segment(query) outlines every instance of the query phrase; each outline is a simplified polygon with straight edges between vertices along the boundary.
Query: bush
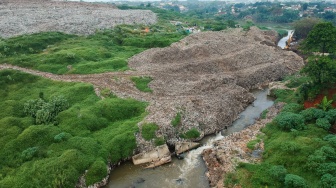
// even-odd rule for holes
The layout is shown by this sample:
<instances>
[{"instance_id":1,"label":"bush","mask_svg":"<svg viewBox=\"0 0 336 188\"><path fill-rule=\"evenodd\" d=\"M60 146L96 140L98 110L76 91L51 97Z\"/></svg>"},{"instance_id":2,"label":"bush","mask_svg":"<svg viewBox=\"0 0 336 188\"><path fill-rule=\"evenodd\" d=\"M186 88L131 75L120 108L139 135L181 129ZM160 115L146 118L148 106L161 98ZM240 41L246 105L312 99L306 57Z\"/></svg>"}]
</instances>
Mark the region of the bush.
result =
<instances>
[{"instance_id":1,"label":"bush","mask_svg":"<svg viewBox=\"0 0 336 188\"><path fill-rule=\"evenodd\" d=\"M289 188L304 188L308 187L308 186L304 178L301 177L293 174L287 174L285 177L285 186Z\"/></svg>"},{"instance_id":2,"label":"bush","mask_svg":"<svg viewBox=\"0 0 336 188\"><path fill-rule=\"evenodd\" d=\"M305 128L304 122L304 118L302 115L296 114L289 112L282 112L275 118L274 119L275 123L282 129L288 131L289 131L292 129L294 129L301 130Z\"/></svg>"},{"instance_id":3,"label":"bush","mask_svg":"<svg viewBox=\"0 0 336 188\"><path fill-rule=\"evenodd\" d=\"M283 107L282 112L285 112L298 113L302 110L303 110L303 105L295 103L289 103L287 104Z\"/></svg>"},{"instance_id":4,"label":"bush","mask_svg":"<svg viewBox=\"0 0 336 188\"><path fill-rule=\"evenodd\" d=\"M326 113L323 110L314 108L308 108L308 109L301 111L300 114L301 115L304 117L305 122L311 122L316 119L325 117Z\"/></svg>"},{"instance_id":5,"label":"bush","mask_svg":"<svg viewBox=\"0 0 336 188\"><path fill-rule=\"evenodd\" d=\"M54 141L56 142L59 142L64 141L70 138L71 136L71 134L64 132L62 132L58 134L54 137Z\"/></svg>"},{"instance_id":6,"label":"bush","mask_svg":"<svg viewBox=\"0 0 336 188\"><path fill-rule=\"evenodd\" d=\"M21 153L21 156L23 160L26 160L24 161L30 160L34 157L35 157L39 148L37 147L32 147L28 148Z\"/></svg>"},{"instance_id":7,"label":"bush","mask_svg":"<svg viewBox=\"0 0 336 188\"><path fill-rule=\"evenodd\" d=\"M328 111L327 110L326 117L329 121L332 125L333 124L336 122L336 109L332 109Z\"/></svg>"},{"instance_id":8,"label":"bush","mask_svg":"<svg viewBox=\"0 0 336 188\"><path fill-rule=\"evenodd\" d=\"M31 116L35 119L35 123L38 124L46 124L51 123L55 121L57 115L62 111L66 110L69 106L69 105L66 99L62 96L55 96L48 102L47 102L40 98L35 100L31 100L27 101L24 105L24 110L25 114Z\"/></svg>"},{"instance_id":9,"label":"bush","mask_svg":"<svg viewBox=\"0 0 336 188\"><path fill-rule=\"evenodd\" d=\"M285 179L286 173L287 175L287 170L284 166L280 165L276 165L278 166L273 166L269 169L269 173L271 177L275 179L276 181L283 182Z\"/></svg>"},{"instance_id":10,"label":"bush","mask_svg":"<svg viewBox=\"0 0 336 188\"><path fill-rule=\"evenodd\" d=\"M189 130L183 134L180 135L181 138L190 139L194 138L198 138L200 135L199 131L195 128L193 128Z\"/></svg>"},{"instance_id":11,"label":"bush","mask_svg":"<svg viewBox=\"0 0 336 188\"><path fill-rule=\"evenodd\" d=\"M320 180L321 186L323 188L327 188L336 187L336 177L330 174L324 174L321 178L321 182Z\"/></svg>"},{"instance_id":12,"label":"bush","mask_svg":"<svg viewBox=\"0 0 336 188\"><path fill-rule=\"evenodd\" d=\"M320 164L316 170L318 175L322 176L324 174L331 174L335 176L336 174L336 163L332 162L330 163L324 163Z\"/></svg>"},{"instance_id":13,"label":"bush","mask_svg":"<svg viewBox=\"0 0 336 188\"><path fill-rule=\"evenodd\" d=\"M182 113L178 112L175 117L171 122L171 124L175 127L181 123L181 114Z\"/></svg>"},{"instance_id":14,"label":"bush","mask_svg":"<svg viewBox=\"0 0 336 188\"><path fill-rule=\"evenodd\" d=\"M151 124L144 124L142 127L142 137L146 140L148 141L154 138L155 138L155 134L156 130L158 130L159 127L154 123L149 123Z\"/></svg>"},{"instance_id":15,"label":"bush","mask_svg":"<svg viewBox=\"0 0 336 188\"><path fill-rule=\"evenodd\" d=\"M331 128L331 124L330 124L328 119L326 118L320 118L316 120L316 124L317 126L326 130L329 130Z\"/></svg>"},{"instance_id":16,"label":"bush","mask_svg":"<svg viewBox=\"0 0 336 188\"><path fill-rule=\"evenodd\" d=\"M91 185L102 180L102 178L107 176L107 166L105 162L101 159L100 159L98 160L97 160L92 164L88 170L88 171L85 177L86 181L86 185Z\"/></svg>"}]
</instances>

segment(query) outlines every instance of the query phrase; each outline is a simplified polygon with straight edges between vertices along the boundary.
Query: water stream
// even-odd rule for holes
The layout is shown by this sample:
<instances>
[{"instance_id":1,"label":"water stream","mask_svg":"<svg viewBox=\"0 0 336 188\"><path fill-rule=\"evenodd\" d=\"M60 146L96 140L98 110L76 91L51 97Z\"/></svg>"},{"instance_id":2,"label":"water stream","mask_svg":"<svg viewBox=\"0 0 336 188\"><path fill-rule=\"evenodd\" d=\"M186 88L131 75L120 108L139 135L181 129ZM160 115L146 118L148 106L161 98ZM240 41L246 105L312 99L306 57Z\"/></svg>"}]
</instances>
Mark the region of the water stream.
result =
<instances>
[{"instance_id":1,"label":"water stream","mask_svg":"<svg viewBox=\"0 0 336 188\"><path fill-rule=\"evenodd\" d=\"M202 146L198 148L188 152L183 160L180 160L174 157L171 163L151 169L145 169L142 167L133 165L130 161L122 164L112 171L107 188L163 188L178 188L182 187L187 188L209 188L209 184L205 174L207 170L205 165L200 155L203 150L211 147L214 141L223 138L223 136L227 135L233 132L237 132L254 123L255 119L259 117L262 111L273 105L273 100L267 97L268 89L263 90L256 90L252 92L257 99L240 114L240 118L235 121L232 126L228 128L225 132L212 135L205 137L201 142Z\"/></svg>"},{"instance_id":2,"label":"water stream","mask_svg":"<svg viewBox=\"0 0 336 188\"><path fill-rule=\"evenodd\" d=\"M278 42L278 46L282 48L283 50L285 48L286 44L286 42L289 38L293 31L294 30L288 30L288 35L284 37Z\"/></svg>"}]
</instances>

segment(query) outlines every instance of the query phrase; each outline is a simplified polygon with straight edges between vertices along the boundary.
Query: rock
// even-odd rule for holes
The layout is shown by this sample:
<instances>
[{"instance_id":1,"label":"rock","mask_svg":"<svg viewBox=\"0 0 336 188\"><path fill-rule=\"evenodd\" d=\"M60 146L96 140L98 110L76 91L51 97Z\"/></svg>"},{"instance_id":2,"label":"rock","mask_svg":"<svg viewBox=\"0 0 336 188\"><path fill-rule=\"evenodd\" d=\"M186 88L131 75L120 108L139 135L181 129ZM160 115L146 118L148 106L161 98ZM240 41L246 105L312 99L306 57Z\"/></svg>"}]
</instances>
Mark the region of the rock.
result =
<instances>
[{"instance_id":1,"label":"rock","mask_svg":"<svg viewBox=\"0 0 336 188\"><path fill-rule=\"evenodd\" d=\"M154 150L148 152L144 152L133 156L132 159L132 160L135 166L136 165L149 163L151 164L147 167L151 167L150 168L154 167L167 163L171 161L171 154L169 150L167 145L166 144L164 145L156 147Z\"/></svg>"},{"instance_id":2,"label":"rock","mask_svg":"<svg viewBox=\"0 0 336 188\"><path fill-rule=\"evenodd\" d=\"M195 148L199 146L201 144L194 142L177 142L175 145L175 151L176 155L178 155L184 152Z\"/></svg>"}]
</instances>

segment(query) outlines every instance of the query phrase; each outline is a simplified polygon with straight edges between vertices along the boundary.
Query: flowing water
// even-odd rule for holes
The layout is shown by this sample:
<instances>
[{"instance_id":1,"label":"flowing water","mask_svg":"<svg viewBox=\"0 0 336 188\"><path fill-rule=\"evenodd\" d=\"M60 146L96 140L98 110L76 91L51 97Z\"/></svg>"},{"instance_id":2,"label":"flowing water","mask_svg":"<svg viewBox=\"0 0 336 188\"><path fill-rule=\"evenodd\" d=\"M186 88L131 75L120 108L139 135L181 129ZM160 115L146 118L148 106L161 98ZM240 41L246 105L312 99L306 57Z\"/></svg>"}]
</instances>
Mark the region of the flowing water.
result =
<instances>
[{"instance_id":1,"label":"flowing water","mask_svg":"<svg viewBox=\"0 0 336 188\"><path fill-rule=\"evenodd\" d=\"M110 176L109 182L106 188L181 188L179 187L188 188L208 188L209 184L205 174L207 170L205 165L200 155L203 150L211 147L214 141L223 138L223 136L227 135L233 132L237 132L254 123L255 119L259 117L262 111L273 105L273 100L267 97L268 89L263 90L256 90L252 92L257 99L241 113L239 118L226 130L215 135L211 135L204 138L201 142L202 146L196 149L187 152L184 159L180 160L174 157L170 163L151 169L144 169L143 167L134 165L129 161L119 166L113 170Z\"/></svg>"},{"instance_id":2,"label":"flowing water","mask_svg":"<svg viewBox=\"0 0 336 188\"><path fill-rule=\"evenodd\" d=\"M292 30L288 30L288 35L284 37L278 42L278 46L282 48L283 50L285 48L286 44L286 42L289 38L293 31L294 32L293 30Z\"/></svg>"}]
</instances>

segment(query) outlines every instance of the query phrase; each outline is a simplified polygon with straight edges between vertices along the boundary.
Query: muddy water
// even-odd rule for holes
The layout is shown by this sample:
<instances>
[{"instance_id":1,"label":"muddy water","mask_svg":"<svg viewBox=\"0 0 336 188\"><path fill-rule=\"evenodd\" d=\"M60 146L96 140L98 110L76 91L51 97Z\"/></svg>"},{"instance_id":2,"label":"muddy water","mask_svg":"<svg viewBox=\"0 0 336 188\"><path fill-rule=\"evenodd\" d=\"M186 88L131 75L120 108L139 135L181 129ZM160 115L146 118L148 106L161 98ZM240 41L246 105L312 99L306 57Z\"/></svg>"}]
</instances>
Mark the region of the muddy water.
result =
<instances>
[{"instance_id":1,"label":"muddy water","mask_svg":"<svg viewBox=\"0 0 336 188\"><path fill-rule=\"evenodd\" d=\"M135 166L130 162L126 162L112 171L107 188L164 188L208 188L209 186L208 181L205 175L206 169L205 165L200 155L203 150L211 147L213 141L223 138L222 134L227 135L233 132L237 132L254 123L255 119L259 117L262 111L273 105L273 100L267 97L267 90L257 90L252 92L257 99L241 113L239 119L234 122L232 126L225 131L216 135L212 135L208 136L201 141L202 146L198 148L188 152L183 160L178 160L177 158L173 158L172 162L156 168L154 169L145 169L140 166Z\"/></svg>"},{"instance_id":2,"label":"muddy water","mask_svg":"<svg viewBox=\"0 0 336 188\"><path fill-rule=\"evenodd\" d=\"M278 46L282 48L283 49L284 49L286 45L286 41L290 38L289 37L293 31L294 30L288 30L288 35L284 37L278 42Z\"/></svg>"}]
</instances>

